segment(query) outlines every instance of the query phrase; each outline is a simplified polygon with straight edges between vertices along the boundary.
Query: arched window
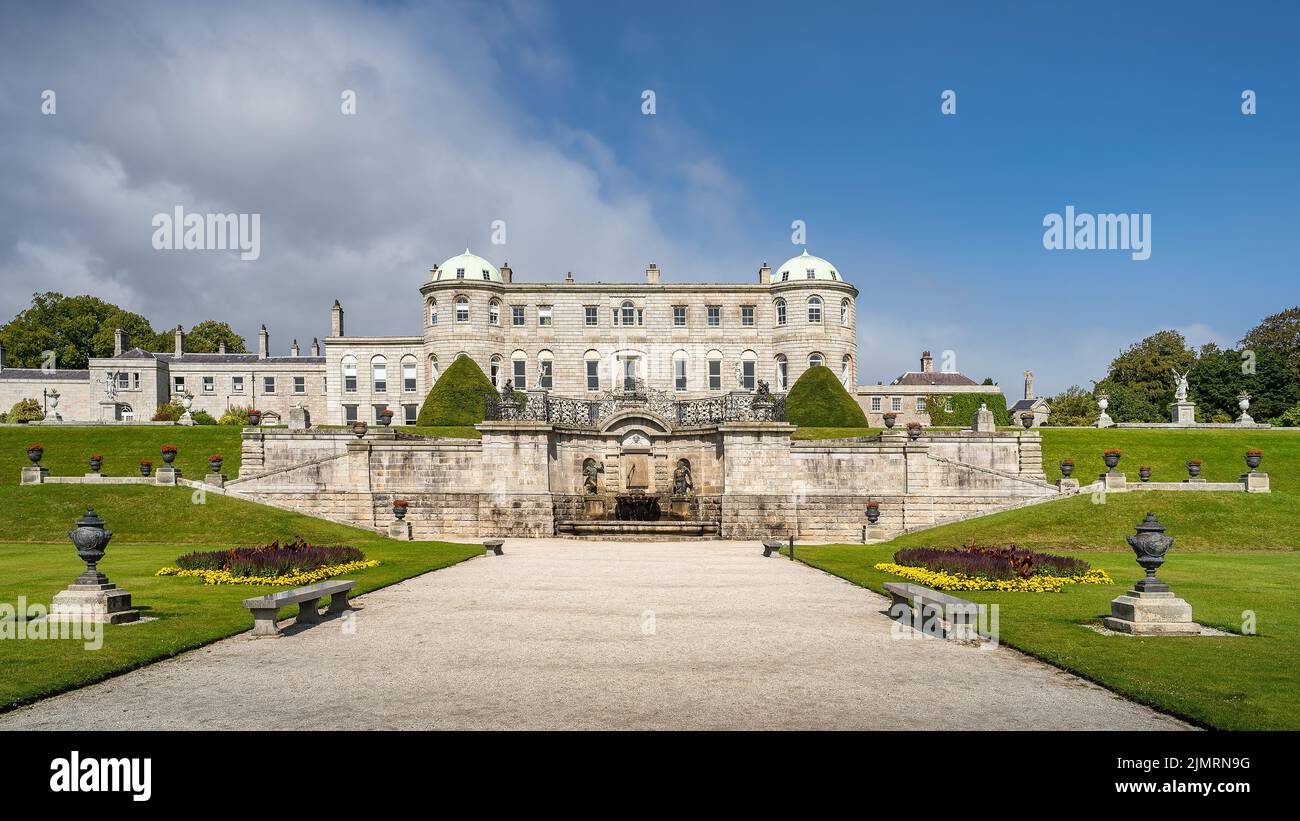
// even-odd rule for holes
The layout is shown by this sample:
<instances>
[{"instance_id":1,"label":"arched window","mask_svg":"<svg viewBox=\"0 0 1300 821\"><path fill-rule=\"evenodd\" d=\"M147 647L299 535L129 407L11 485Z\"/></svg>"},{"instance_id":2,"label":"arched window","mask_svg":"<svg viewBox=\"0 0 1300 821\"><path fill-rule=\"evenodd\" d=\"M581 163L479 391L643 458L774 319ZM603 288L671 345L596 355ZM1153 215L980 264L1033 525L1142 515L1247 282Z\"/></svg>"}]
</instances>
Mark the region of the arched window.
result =
<instances>
[{"instance_id":1,"label":"arched window","mask_svg":"<svg viewBox=\"0 0 1300 821\"><path fill-rule=\"evenodd\" d=\"M817 296L813 296L808 299L807 310L808 322L814 324L821 323L822 319L822 308L823 304L821 298Z\"/></svg>"},{"instance_id":2,"label":"arched window","mask_svg":"<svg viewBox=\"0 0 1300 821\"><path fill-rule=\"evenodd\" d=\"M783 327L786 323L786 301L783 299L776 299L775 303L776 324Z\"/></svg>"},{"instance_id":3,"label":"arched window","mask_svg":"<svg viewBox=\"0 0 1300 821\"><path fill-rule=\"evenodd\" d=\"M678 350L672 355L673 368L674 390L679 391L684 391L688 390L688 367L689 357L686 351L682 350Z\"/></svg>"},{"instance_id":4,"label":"arched window","mask_svg":"<svg viewBox=\"0 0 1300 821\"><path fill-rule=\"evenodd\" d=\"M840 306L840 323L843 327L848 325L849 311L849 303L848 299L842 299Z\"/></svg>"},{"instance_id":5,"label":"arched window","mask_svg":"<svg viewBox=\"0 0 1300 821\"><path fill-rule=\"evenodd\" d=\"M438 323L438 305L436 299L431 299L429 305L429 324L435 327Z\"/></svg>"},{"instance_id":6,"label":"arched window","mask_svg":"<svg viewBox=\"0 0 1300 821\"><path fill-rule=\"evenodd\" d=\"M840 380L846 387L850 386L852 366L852 357L847 354L842 357Z\"/></svg>"},{"instance_id":7,"label":"arched window","mask_svg":"<svg viewBox=\"0 0 1300 821\"><path fill-rule=\"evenodd\" d=\"M512 388L519 390L526 390L527 354L521 350L516 350L511 354L512 364Z\"/></svg>"},{"instance_id":8,"label":"arched window","mask_svg":"<svg viewBox=\"0 0 1300 821\"><path fill-rule=\"evenodd\" d=\"M636 313L634 304L630 301L625 301L621 307L621 325L630 326L635 324Z\"/></svg>"},{"instance_id":9,"label":"arched window","mask_svg":"<svg viewBox=\"0 0 1300 821\"><path fill-rule=\"evenodd\" d=\"M776 355L776 380L777 390L783 392L788 389L788 363L787 358L783 355Z\"/></svg>"},{"instance_id":10,"label":"arched window","mask_svg":"<svg viewBox=\"0 0 1300 821\"><path fill-rule=\"evenodd\" d=\"M342 373L344 389L344 393L355 393L357 390L357 365L355 357L348 355L342 359Z\"/></svg>"},{"instance_id":11,"label":"arched window","mask_svg":"<svg viewBox=\"0 0 1300 821\"><path fill-rule=\"evenodd\" d=\"M132 406L126 403L118 403L116 407L117 415L117 419L121 421L134 421L134 412Z\"/></svg>"},{"instance_id":12,"label":"arched window","mask_svg":"<svg viewBox=\"0 0 1300 821\"><path fill-rule=\"evenodd\" d=\"M502 364L502 357L499 355L493 355L490 359L489 377L492 384L495 388L500 389L500 376Z\"/></svg>"},{"instance_id":13,"label":"arched window","mask_svg":"<svg viewBox=\"0 0 1300 821\"><path fill-rule=\"evenodd\" d=\"M808 363L809 367L820 367L824 365L825 361L824 356L819 352L814 352L809 355Z\"/></svg>"},{"instance_id":14,"label":"arched window","mask_svg":"<svg viewBox=\"0 0 1300 821\"><path fill-rule=\"evenodd\" d=\"M401 361L402 381L402 392L413 392L417 391L417 359L413 356L408 355L403 357Z\"/></svg>"},{"instance_id":15,"label":"arched window","mask_svg":"<svg viewBox=\"0 0 1300 821\"><path fill-rule=\"evenodd\" d=\"M470 317L469 306L469 301L467 297L463 296L458 296L455 301L456 321L459 323L468 322Z\"/></svg>"},{"instance_id":16,"label":"arched window","mask_svg":"<svg viewBox=\"0 0 1300 821\"><path fill-rule=\"evenodd\" d=\"M373 391L376 393L385 393L387 390L387 370L386 359L381 355L374 356L371 362Z\"/></svg>"},{"instance_id":17,"label":"arched window","mask_svg":"<svg viewBox=\"0 0 1300 821\"><path fill-rule=\"evenodd\" d=\"M428 358L428 382L431 387L437 382L440 376L440 368L436 354L430 354Z\"/></svg>"},{"instance_id":18,"label":"arched window","mask_svg":"<svg viewBox=\"0 0 1300 821\"><path fill-rule=\"evenodd\" d=\"M722 368L723 356L720 350L711 350L706 354L707 366L708 390L713 391L717 391L722 389Z\"/></svg>"},{"instance_id":19,"label":"arched window","mask_svg":"<svg viewBox=\"0 0 1300 821\"><path fill-rule=\"evenodd\" d=\"M741 353L740 387L745 390L755 390L756 386L757 372L757 354L751 350L747 350Z\"/></svg>"},{"instance_id":20,"label":"arched window","mask_svg":"<svg viewBox=\"0 0 1300 821\"><path fill-rule=\"evenodd\" d=\"M551 351L544 350L539 353L538 360L538 383L540 388L544 390L551 390L554 385L554 357Z\"/></svg>"},{"instance_id":21,"label":"arched window","mask_svg":"<svg viewBox=\"0 0 1300 821\"><path fill-rule=\"evenodd\" d=\"M490 324L495 326L500 324L500 301L494 298L490 301L489 310L489 320Z\"/></svg>"}]
</instances>

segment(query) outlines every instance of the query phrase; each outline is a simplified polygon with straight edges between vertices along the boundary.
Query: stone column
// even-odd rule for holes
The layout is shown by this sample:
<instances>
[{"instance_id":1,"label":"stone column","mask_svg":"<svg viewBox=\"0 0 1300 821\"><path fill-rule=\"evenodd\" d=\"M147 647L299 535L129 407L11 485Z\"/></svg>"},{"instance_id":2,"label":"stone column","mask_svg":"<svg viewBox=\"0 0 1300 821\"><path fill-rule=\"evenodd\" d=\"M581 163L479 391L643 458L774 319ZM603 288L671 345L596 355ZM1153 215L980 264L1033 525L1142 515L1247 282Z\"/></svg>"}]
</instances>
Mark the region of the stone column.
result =
<instances>
[{"instance_id":1,"label":"stone column","mask_svg":"<svg viewBox=\"0 0 1300 821\"><path fill-rule=\"evenodd\" d=\"M1019 473L1024 476L1046 482L1046 477L1042 462L1042 454L1041 433L1036 430L1025 430L1017 433L1019 464Z\"/></svg>"},{"instance_id":2,"label":"stone column","mask_svg":"<svg viewBox=\"0 0 1300 821\"><path fill-rule=\"evenodd\" d=\"M257 428L245 428L241 435L241 463L238 478L245 478L257 475L264 472L265 458L265 435Z\"/></svg>"}]
</instances>

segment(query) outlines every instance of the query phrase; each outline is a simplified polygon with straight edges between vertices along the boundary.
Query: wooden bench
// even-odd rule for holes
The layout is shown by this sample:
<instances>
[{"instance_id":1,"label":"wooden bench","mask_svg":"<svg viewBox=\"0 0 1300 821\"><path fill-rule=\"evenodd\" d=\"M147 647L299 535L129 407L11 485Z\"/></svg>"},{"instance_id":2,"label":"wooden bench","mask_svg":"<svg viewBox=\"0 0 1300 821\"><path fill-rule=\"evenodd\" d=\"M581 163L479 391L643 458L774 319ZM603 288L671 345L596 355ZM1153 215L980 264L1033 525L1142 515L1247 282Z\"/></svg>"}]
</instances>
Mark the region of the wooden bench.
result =
<instances>
[{"instance_id":1,"label":"wooden bench","mask_svg":"<svg viewBox=\"0 0 1300 821\"><path fill-rule=\"evenodd\" d=\"M978 624L981 606L973 602L916 584L897 582L887 582L883 587L892 596L891 616L907 616L914 627L927 633L926 626L933 624L936 618L944 636L954 634L959 637L974 638ZM900 605L906 609L906 614L897 610Z\"/></svg>"},{"instance_id":2,"label":"wooden bench","mask_svg":"<svg viewBox=\"0 0 1300 821\"><path fill-rule=\"evenodd\" d=\"M490 539L483 542L485 549L485 555L503 555L503 539Z\"/></svg>"},{"instance_id":3,"label":"wooden bench","mask_svg":"<svg viewBox=\"0 0 1300 821\"><path fill-rule=\"evenodd\" d=\"M323 596L331 596L331 601L326 615L338 615L350 609L348 593L355 585L356 581L344 580L331 580L244 600L242 605L253 612L254 622L253 637L278 637L282 635L277 625L278 612L281 607L298 603L299 609L295 624L315 624L324 620L318 611L319 601Z\"/></svg>"}]
</instances>

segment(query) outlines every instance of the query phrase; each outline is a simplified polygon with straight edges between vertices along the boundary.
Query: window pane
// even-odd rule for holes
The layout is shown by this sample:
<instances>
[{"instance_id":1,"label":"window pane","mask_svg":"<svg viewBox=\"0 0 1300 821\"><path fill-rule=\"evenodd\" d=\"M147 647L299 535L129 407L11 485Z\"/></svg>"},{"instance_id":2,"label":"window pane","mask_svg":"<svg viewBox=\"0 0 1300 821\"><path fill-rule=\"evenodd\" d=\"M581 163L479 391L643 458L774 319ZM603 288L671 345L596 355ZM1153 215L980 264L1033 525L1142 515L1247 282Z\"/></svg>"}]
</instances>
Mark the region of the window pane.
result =
<instances>
[{"instance_id":1,"label":"window pane","mask_svg":"<svg viewBox=\"0 0 1300 821\"><path fill-rule=\"evenodd\" d=\"M526 362L523 360L515 360L513 363L513 387L520 390L526 390Z\"/></svg>"},{"instance_id":2,"label":"window pane","mask_svg":"<svg viewBox=\"0 0 1300 821\"><path fill-rule=\"evenodd\" d=\"M595 360L587 360L586 365L587 388L590 392L599 390L599 362Z\"/></svg>"}]
</instances>

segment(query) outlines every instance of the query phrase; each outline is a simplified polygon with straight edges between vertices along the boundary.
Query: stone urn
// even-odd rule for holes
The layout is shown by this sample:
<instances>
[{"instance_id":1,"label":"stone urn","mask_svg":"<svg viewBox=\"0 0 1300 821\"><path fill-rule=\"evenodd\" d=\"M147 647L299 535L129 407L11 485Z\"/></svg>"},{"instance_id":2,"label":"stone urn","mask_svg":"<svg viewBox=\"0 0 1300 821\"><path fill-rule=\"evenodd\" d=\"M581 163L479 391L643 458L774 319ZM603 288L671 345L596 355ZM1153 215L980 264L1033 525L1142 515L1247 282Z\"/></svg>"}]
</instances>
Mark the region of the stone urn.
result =
<instances>
[{"instance_id":1,"label":"stone urn","mask_svg":"<svg viewBox=\"0 0 1300 821\"><path fill-rule=\"evenodd\" d=\"M393 410L386 408L379 414L378 419L380 425L387 427L390 425L393 417Z\"/></svg>"},{"instance_id":2,"label":"stone urn","mask_svg":"<svg viewBox=\"0 0 1300 821\"><path fill-rule=\"evenodd\" d=\"M409 502L403 499L398 499L393 502L392 511L399 522L403 520L407 514Z\"/></svg>"},{"instance_id":3,"label":"stone urn","mask_svg":"<svg viewBox=\"0 0 1300 821\"><path fill-rule=\"evenodd\" d=\"M1262 451L1256 450L1248 450L1245 455L1245 460L1250 472L1255 473L1260 465L1262 458Z\"/></svg>"},{"instance_id":4,"label":"stone urn","mask_svg":"<svg viewBox=\"0 0 1300 821\"><path fill-rule=\"evenodd\" d=\"M94 455L89 460L89 466L91 471L95 473L99 472L101 468L103 459L101 455Z\"/></svg>"},{"instance_id":5,"label":"stone urn","mask_svg":"<svg viewBox=\"0 0 1300 821\"><path fill-rule=\"evenodd\" d=\"M139 463L139 468L141 476L146 477L150 476L153 468L152 463L146 460Z\"/></svg>"},{"instance_id":6,"label":"stone urn","mask_svg":"<svg viewBox=\"0 0 1300 821\"><path fill-rule=\"evenodd\" d=\"M105 522L99 518L92 507L88 507L83 517L75 522L75 529L67 531L80 559L86 563L87 569L73 582L78 585L102 585L107 583L107 577L97 570L97 563L103 559L108 544L112 536L112 532L104 528Z\"/></svg>"},{"instance_id":7,"label":"stone urn","mask_svg":"<svg viewBox=\"0 0 1300 821\"><path fill-rule=\"evenodd\" d=\"M42 445L29 445L26 451L27 456L34 465L39 463L43 457L44 449Z\"/></svg>"},{"instance_id":8,"label":"stone urn","mask_svg":"<svg viewBox=\"0 0 1300 821\"><path fill-rule=\"evenodd\" d=\"M878 503L872 502L868 502L866 509L866 516L869 524L874 525L878 522L880 514Z\"/></svg>"},{"instance_id":9,"label":"stone urn","mask_svg":"<svg viewBox=\"0 0 1300 821\"><path fill-rule=\"evenodd\" d=\"M177 449L173 446L167 445L162 448L161 453L164 462L170 466L174 461L177 454Z\"/></svg>"},{"instance_id":10,"label":"stone urn","mask_svg":"<svg viewBox=\"0 0 1300 821\"><path fill-rule=\"evenodd\" d=\"M1199 478L1203 464L1198 460L1191 460L1186 463L1186 465L1190 478L1194 479Z\"/></svg>"},{"instance_id":11,"label":"stone urn","mask_svg":"<svg viewBox=\"0 0 1300 821\"><path fill-rule=\"evenodd\" d=\"M1104 452L1103 457L1104 462L1110 472L1114 472L1120 460L1121 454L1119 450L1108 450Z\"/></svg>"},{"instance_id":12,"label":"stone urn","mask_svg":"<svg viewBox=\"0 0 1300 821\"><path fill-rule=\"evenodd\" d=\"M896 423L896 416L892 412L884 414L883 421L886 428L892 429Z\"/></svg>"},{"instance_id":13,"label":"stone urn","mask_svg":"<svg viewBox=\"0 0 1300 821\"><path fill-rule=\"evenodd\" d=\"M1070 478L1074 470L1075 466L1074 462L1071 460L1062 460L1059 464L1060 472L1064 478Z\"/></svg>"},{"instance_id":14,"label":"stone urn","mask_svg":"<svg viewBox=\"0 0 1300 821\"><path fill-rule=\"evenodd\" d=\"M215 474L220 474L223 463L223 458L219 455L210 457L208 461L211 472Z\"/></svg>"},{"instance_id":15,"label":"stone urn","mask_svg":"<svg viewBox=\"0 0 1300 821\"><path fill-rule=\"evenodd\" d=\"M1125 537L1128 543L1135 553L1137 563L1146 571L1146 576L1137 585L1137 590L1143 590L1154 585L1164 585L1155 575L1156 569L1164 563L1165 554L1172 544L1173 538L1165 534L1165 527L1159 523L1153 512L1148 512L1143 520L1136 528L1136 534Z\"/></svg>"},{"instance_id":16,"label":"stone urn","mask_svg":"<svg viewBox=\"0 0 1300 821\"><path fill-rule=\"evenodd\" d=\"M910 439L914 441L918 439L922 432L922 427L920 423L913 422L908 424L907 433Z\"/></svg>"},{"instance_id":17,"label":"stone urn","mask_svg":"<svg viewBox=\"0 0 1300 821\"><path fill-rule=\"evenodd\" d=\"M1139 467L1139 477L1142 482L1148 482L1152 473L1152 467L1144 465Z\"/></svg>"},{"instance_id":18,"label":"stone urn","mask_svg":"<svg viewBox=\"0 0 1300 821\"><path fill-rule=\"evenodd\" d=\"M255 409L253 409L248 412L248 419L250 426L259 426L262 418L262 411Z\"/></svg>"},{"instance_id":19,"label":"stone urn","mask_svg":"<svg viewBox=\"0 0 1300 821\"><path fill-rule=\"evenodd\" d=\"M1020 415L1022 425L1025 429L1029 429L1033 426L1033 422L1035 417L1032 412L1025 412Z\"/></svg>"},{"instance_id":20,"label":"stone urn","mask_svg":"<svg viewBox=\"0 0 1300 821\"><path fill-rule=\"evenodd\" d=\"M356 420L351 427L352 433L358 438L362 438L366 435L368 428L367 423L361 420Z\"/></svg>"}]
</instances>

